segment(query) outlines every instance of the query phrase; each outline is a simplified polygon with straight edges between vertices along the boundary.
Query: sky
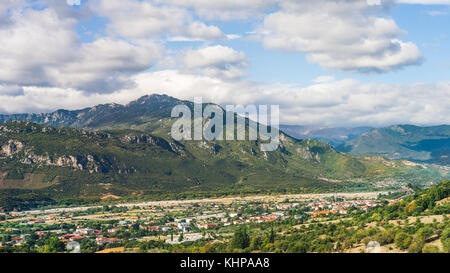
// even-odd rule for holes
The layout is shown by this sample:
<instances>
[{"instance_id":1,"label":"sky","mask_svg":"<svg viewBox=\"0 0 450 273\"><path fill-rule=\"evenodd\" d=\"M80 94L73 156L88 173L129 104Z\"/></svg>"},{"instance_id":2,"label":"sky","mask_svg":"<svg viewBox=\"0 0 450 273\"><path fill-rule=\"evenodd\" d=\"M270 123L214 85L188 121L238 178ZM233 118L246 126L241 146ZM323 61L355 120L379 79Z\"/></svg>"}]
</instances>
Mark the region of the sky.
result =
<instances>
[{"instance_id":1,"label":"sky","mask_svg":"<svg viewBox=\"0 0 450 273\"><path fill-rule=\"evenodd\" d=\"M280 105L280 123L287 124L333 126L386 126L394 124L436 125L450 123L450 0L209 0L1 0L0 11L0 114L49 112L59 109L78 109L105 103L127 103L144 95L158 93L189 100L201 96L205 100L223 105L232 104Z\"/></svg>"}]
</instances>

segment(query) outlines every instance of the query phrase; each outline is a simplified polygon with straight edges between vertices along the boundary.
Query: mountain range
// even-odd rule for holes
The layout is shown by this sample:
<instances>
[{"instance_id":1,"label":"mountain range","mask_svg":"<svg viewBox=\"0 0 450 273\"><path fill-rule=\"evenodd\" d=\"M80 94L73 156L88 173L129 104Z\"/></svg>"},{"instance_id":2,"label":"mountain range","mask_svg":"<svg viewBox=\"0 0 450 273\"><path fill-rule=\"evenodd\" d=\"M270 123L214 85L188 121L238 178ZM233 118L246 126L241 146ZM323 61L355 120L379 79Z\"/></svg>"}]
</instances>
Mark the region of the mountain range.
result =
<instances>
[{"instance_id":1,"label":"mountain range","mask_svg":"<svg viewBox=\"0 0 450 273\"><path fill-rule=\"evenodd\" d=\"M326 142L330 144L334 147L341 145L353 139L358 137L375 128L369 127L359 127L349 128L341 127L319 126L313 126L291 125L280 125L280 129L284 132L295 138L300 139L314 139Z\"/></svg>"},{"instance_id":2,"label":"mountain range","mask_svg":"<svg viewBox=\"0 0 450 273\"><path fill-rule=\"evenodd\" d=\"M380 155L394 160L403 159L419 162L446 165L450 165L450 125L446 125L427 127L422 127L410 125L396 125L390 127L374 129L337 147L337 150L350 153L356 155Z\"/></svg>"},{"instance_id":3,"label":"mountain range","mask_svg":"<svg viewBox=\"0 0 450 273\"><path fill-rule=\"evenodd\" d=\"M74 111L59 110L52 113L0 115L0 208L21 208L55 203L68 205L98 202L105 199L140 200L213 196L278 192L318 192L368 190L382 187L393 188L410 183L425 185L439 182L449 174L448 169L401 161L391 161L379 156L360 156L336 151L330 144L317 140L304 139L299 140L280 131L280 145L276 151L264 152L260 150L261 140L249 141L175 141L170 135L172 124L176 121L169 116L174 105L184 104L192 109L195 104L164 95L153 95L142 97L126 105L106 104Z\"/></svg>"}]
</instances>

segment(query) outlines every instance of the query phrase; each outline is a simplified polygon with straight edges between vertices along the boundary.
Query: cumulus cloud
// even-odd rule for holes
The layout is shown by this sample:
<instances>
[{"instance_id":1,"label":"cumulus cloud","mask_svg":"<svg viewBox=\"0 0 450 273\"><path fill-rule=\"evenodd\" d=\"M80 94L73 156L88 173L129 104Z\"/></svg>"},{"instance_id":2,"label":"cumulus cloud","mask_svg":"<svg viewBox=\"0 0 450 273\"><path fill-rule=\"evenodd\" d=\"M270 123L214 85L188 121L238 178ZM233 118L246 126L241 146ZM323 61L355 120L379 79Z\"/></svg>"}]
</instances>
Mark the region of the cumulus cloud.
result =
<instances>
[{"instance_id":1,"label":"cumulus cloud","mask_svg":"<svg viewBox=\"0 0 450 273\"><path fill-rule=\"evenodd\" d=\"M79 10L66 4L78 1L38 0L46 5L34 10L26 0L4 0L0 6L0 112L48 112L59 108L77 109L101 103L115 102L124 104L141 96L154 92L167 94L182 99L192 100L194 96L203 96L206 100L222 104L280 104L281 123L298 124L313 124L353 126L362 125L382 126L397 123L431 124L450 123L449 113L450 82L399 84L362 83L353 79L338 80L328 75L312 79L312 85L300 87L296 84L265 84L245 79L250 62L245 53L223 45L213 45L209 42L240 38L239 34L225 35L220 28L204 22L220 20L253 19L258 16L264 17L256 31L267 48L305 53L309 61L330 68L353 72L385 72L420 62L420 52L415 44L400 39L404 33L389 16L387 7L396 0L307 0L279 0L277 6L276 1L266 0L239 1L235 0L122 0L85 0ZM88 42L81 42L77 32L81 16L80 12L107 18L106 34ZM205 41L190 49L164 48L165 41ZM407 3L432 2L402 0L397 2ZM157 62L159 71L148 70ZM431 1L436 5L447 1Z\"/></svg>"},{"instance_id":2,"label":"cumulus cloud","mask_svg":"<svg viewBox=\"0 0 450 273\"><path fill-rule=\"evenodd\" d=\"M14 84L0 84L0 95L12 96L23 95L23 89L21 86Z\"/></svg>"},{"instance_id":3,"label":"cumulus cloud","mask_svg":"<svg viewBox=\"0 0 450 273\"><path fill-rule=\"evenodd\" d=\"M71 6L76 5L81 5L81 0L67 0L67 4L69 5L73 5Z\"/></svg>"},{"instance_id":4,"label":"cumulus cloud","mask_svg":"<svg viewBox=\"0 0 450 273\"><path fill-rule=\"evenodd\" d=\"M49 7L41 10L26 8L14 10L10 15L8 24L0 29L0 83L11 84L73 88L94 92L109 92L116 89L120 89L127 81L123 80L132 73L139 72L150 68L159 55L159 47L149 43L142 45L134 45L124 41L101 38L91 43L81 43L75 31L77 22L75 18L68 16L61 16L59 10Z\"/></svg>"},{"instance_id":5,"label":"cumulus cloud","mask_svg":"<svg viewBox=\"0 0 450 273\"><path fill-rule=\"evenodd\" d=\"M24 0L3 0L0 6L0 25L5 23L8 21L9 17L8 13L11 12L13 12L16 8L20 7L26 3L26 1Z\"/></svg>"},{"instance_id":6,"label":"cumulus cloud","mask_svg":"<svg viewBox=\"0 0 450 273\"><path fill-rule=\"evenodd\" d=\"M320 76L313 80L313 82L318 83L322 83L332 81L336 78L333 76L327 76L323 75L325 76Z\"/></svg>"},{"instance_id":7,"label":"cumulus cloud","mask_svg":"<svg viewBox=\"0 0 450 273\"><path fill-rule=\"evenodd\" d=\"M391 18L383 17L383 8L376 5L370 5L364 0L318 0L314 1L302 0L280 0L281 9L266 16L261 31L264 45L268 48L294 52L302 52L307 53L307 58L310 62L317 63L325 67L352 72L384 72L397 69L408 65L417 64L421 59L421 54L418 48L414 43L401 41L398 37L404 33Z\"/></svg>"},{"instance_id":8,"label":"cumulus cloud","mask_svg":"<svg viewBox=\"0 0 450 273\"><path fill-rule=\"evenodd\" d=\"M265 11L276 6L276 1L270 0L214 0L156 0L157 2L175 5L183 7L193 8L199 17L209 20L228 20L243 19L245 20L251 17L255 17L262 16L264 11Z\"/></svg>"},{"instance_id":9,"label":"cumulus cloud","mask_svg":"<svg viewBox=\"0 0 450 273\"><path fill-rule=\"evenodd\" d=\"M137 84L133 94L140 95L151 90L165 90L162 92L178 98L192 100L194 96L201 96L209 101L222 104L280 104L280 115L282 123L295 124L316 124L339 126L357 126L361 125L384 126L394 124L433 124L450 123L450 112L448 108L449 101L441 98L450 98L450 82L399 84L364 83L351 79L315 84L303 87L298 87L290 85L256 83L244 80L236 81L226 81L208 76L183 74L175 70L167 70L140 74L135 79ZM182 86L178 82L183 82Z\"/></svg>"},{"instance_id":10,"label":"cumulus cloud","mask_svg":"<svg viewBox=\"0 0 450 273\"><path fill-rule=\"evenodd\" d=\"M221 39L225 37L221 30L215 26L209 26L200 21L195 21L193 17L185 8L169 5L159 5L148 1L126 0L95 0L90 3L90 7L95 13L108 18L111 22L107 25L110 33L119 35L128 39L135 40L159 39L162 34L172 40L212 40Z\"/></svg>"},{"instance_id":11,"label":"cumulus cloud","mask_svg":"<svg viewBox=\"0 0 450 273\"><path fill-rule=\"evenodd\" d=\"M101 38L91 43L85 43L81 45L76 58L69 62L65 62L59 66L49 67L47 73L57 86L64 87L73 87L88 91L99 92L110 92L134 83L127 78L131 75L150 68L160 55L160 50L158 46L151 44L136 46L124 41L118 40L112 40L108 38Z\"/></svg>"},{"instance_id":12,"label":"cumulus cloud","mask_svg":"<svg viewBox=\"0 0 450 273\"><path fill-rule=\"evenodd\" d=\"M46 74L46 68L55 65L68 61L75 57L74 53L77 42L77 35L72 31L76 23L74 19L60 19L53 9L38 10L28 9L24 10L15 10L10 17L11 23L7 26L0 29L0 73L0 82L24 84L46 84L49 80Z\"/></svg>"},{"instance_id":13,"label":"cumulus cloud","mask_svg":"<svg viewBox=\"0 0 450 273\"><path fill-rule=\"evenodd\" d=\"M265 84L242 80L228 81L220 78L203 75L186 74L176 70L164 70L141 73L131 77L137 85L107 94L91 94L72 89L36 87L24 87L22 95L14 95L0 94L0 112L21 112L32 109L36 112L55 110L57 104L57 108L76 109L97 104L114 102L124 104L141 96L151 93L163 93L182 99L193 100L194 96L203 96L203 100L223 104L273 104L280 105L280 117L282 123L292 124L346 126L384 126L394 124L411 124L428 125L445 123L450 125L450 112L448 108L449 101L443 98L450 98L450 82L399 84L364 83L351 79L347 79L323 83L318 83L303 87L283 84Z\"/></svg>"},{"instance_id":14,"label":"cumulus cloud","mask_svg":"<svg viewBox=\"0 0 450 273\"><path fill-rule=\"evenodd\" d=\"M248 65L247 56L242 52L238 52L229 47L218 45L203 48L196 50L191 50L181 55L182 71L189 73L200 73L208 76L229 79L236 79L246 74L244 70Z\"/></svg>"}]
</instances>

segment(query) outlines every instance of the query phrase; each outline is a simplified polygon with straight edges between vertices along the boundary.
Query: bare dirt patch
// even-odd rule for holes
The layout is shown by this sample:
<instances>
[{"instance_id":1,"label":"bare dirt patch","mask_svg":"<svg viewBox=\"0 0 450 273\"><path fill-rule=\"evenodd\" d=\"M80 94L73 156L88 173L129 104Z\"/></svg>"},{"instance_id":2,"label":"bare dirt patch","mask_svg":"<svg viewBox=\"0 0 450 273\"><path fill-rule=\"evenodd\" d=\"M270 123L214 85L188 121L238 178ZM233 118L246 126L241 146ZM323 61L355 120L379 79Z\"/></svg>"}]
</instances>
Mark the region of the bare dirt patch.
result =
<instances>
[{"instance_id":1,"label":"bare dirt patch","mask_svg":"<svg viewBox=\"0 0 450 273\"><path fill-rule=\"evenodd\" d=\"M419 219L421 223L428 224L434 223L433 222L435 218L438 223L443 222L444 216L442 215L432 215L428 216L420 216L416 217L412 216L408 217L408 222L410 223L414 223L417 219L417 218ZM403 220L390 220L389 223L391 223L395 225L399 225L399 221L402 226L403 224ZM450 215L448 214L447 215L448 218Z\"/></svg>"},{"instance_id":2,"label":"bare dirt patch","mask_svg":"<svg viewBox=\"0 0 450 273\"><path fill-rule=\"evenodd\" d=\"M110 194L108 194L101 197L102 200L116 200L121 199L121 197L116 195Z\"/></svg>"}]
</instances>

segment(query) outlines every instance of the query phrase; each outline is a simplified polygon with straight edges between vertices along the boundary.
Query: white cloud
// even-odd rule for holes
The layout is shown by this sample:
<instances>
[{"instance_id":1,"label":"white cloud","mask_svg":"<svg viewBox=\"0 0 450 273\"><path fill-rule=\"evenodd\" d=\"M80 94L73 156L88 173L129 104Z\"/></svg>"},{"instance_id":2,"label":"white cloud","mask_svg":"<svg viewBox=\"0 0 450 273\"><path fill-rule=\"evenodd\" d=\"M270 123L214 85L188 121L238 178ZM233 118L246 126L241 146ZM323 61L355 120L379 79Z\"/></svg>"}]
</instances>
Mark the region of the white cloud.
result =
<instances>
[{"instance_id":1,"label":"white cloud","mask_svg":"<svg viewBox=\"0 0 450 273\"><path fill-rule=\"evenodd\" d=\"M8 13L10 12L14 12L15 9L24 5L25 1L26 0L2 0L2 2L0 6L0 24L7 22L7 21L9 18Z\"/></svg>"},{"instance_id":2,"label":"white cloud","mask_svg":"<svg viewBox=\"0 0 450 273\"><path fill-rule=\"evenodd\" d=\"M0 84L0 96L3 95L12 96L23 95L23 90L21 86L14 84Z\"/></svg>"},{"instance_id":3,"label":"white cloud","mask_svg":"<svg viewBox=\"0 0 450 273\"><path fill-rule=\"evenodd\" d=\"M77 88L92 92L109 92L115 89L119 89L128 82L124 79L132 73L136 73L150 68L159 55L159 48L151 43L140 45L133 45L124 41L102 38L90 43L80 43L75 31L77 22L75 18L61 16L57 10L50 7L40 10L36 10L29 8L14 11L9 18L9 23L0 30L0 83L14 85L36 85L67 88Z\"/></svg>"},{"instance_id":4,"label":"white cloud","mask_svg":"<svg viewBox=\"0 0 450 273\"><path fill-rule=\"evenodd\" d=\"M301 88L288 85L265 85L243 80L230 82L206 76L182 74L174 70L167 70L140 74L135 78L137 83L134 95L141 95L152 90L165 93L178 98L192 100L194 96L201 96L210 101L223 104L280 104L281 123L300 124L317 124L339 126L356 126L363 125L382 126L400 123L428 125L429 124L450 124L450 111L448 107L449 100L442 99L450 97L450 82L402 84L382 84L372 83L364 84L352 79L348 79L332 82L315 84Z\"/></svg>"},{"instance_id":5,"label":"white cloud","mask_svg":"<svg viewBox=\"0 0 450 273\"><path fill-rule=\"evenodd\" d=\"M233 40L241 38L243 36L236 34L227 34L226 36L228 40Z\"/></svg>"},{"instance_id":6,"label":"white cloud","mask_svg":"<svg viewBox=\"0 0 450 273\"><path fill-rule=\"evenodd\" d=\"M340 126L357 126L361 125L382 126L394 124L411 124L428 125L450 123L450 111L448 107L450 94L450 82L397 84L362 83L352 79L348 79L299 87L289 85L273 84L264 84L243 80L228 81L223 79L202 75L185 74L175 70L165 70L161 71L141 73L131 77L135 83L134 87L122 89L108 94L90 94L72 89L33 87L23 87L23 95L14 95L0 94L0 112L22 112L32 110L36 112L55 110L56 108L77 109L97 104L114 102L124 104L141 96L155 92L167 94L178 98L191 100L196 96L203 96L204 100L224 104L276 104L280 105L281 122L292 124L312 124Z\"/></svg>"},{"instance_id":7,"label":"white cloud","mask_svg":"<svg viewBox=\"0 0 450 273\"><path fill-rule=\"evenodd\" d=\"M209 26L200 21L195 21L193 17L185 8L169 5L158 5L148 1L126 0L95 0L90 3L90 8L96 13L102 16L109 18L110 22L108 28L111 34L116 34L129 39L139 41L153 39L159 40L163 35L173 41L182 40L184 41L189 40L214 40L221 39L225 37L219 28L215 26Z\"/></svg>"},{"instance_id":8,"label":"white cloud","mask_svg":"<svg viewBox=\"0 0 450 273\"><path fill-rule=\"evenodd\" d=\"M265 11L276 6L276 1L272 0L200 0L156 0L156 2L169 4L184 7L193 8L200 17L209 20L230 20L243 19L245 20L254 17L262 16L264 11Z\"/></svg>"},{"instance_id":9,"label":"white cloud","mask_svg":"<svg viewBox=\"0 0 450 273\"><path fill-rule=\"evenodd\" d=\"M81 5L81 0L67 0L67 4L72 6L77 5Z\"/></svg>"},{"instance_id":10,"label":"white cloud","mask_svg":"<svg viewBox=\"0 0 450 273\"><path fill-rule=\"evenodd\" d=\"M380 5L382 4L382 0L366 0L367 4L370 5Z\"/></svg>"},{"instance_id":11,"label":"white cloud","mask_svg":"<svg viewBox=\"0 0 450 273\"><path fill-rule=\"evenodd\" d=\"M208 26L201 22L196 21L192 23L187 26L182 34L183 36L178 36L168 37L168 41L208 41L221 39L226 37L217 26Z\"/></svg>"},{"instance_id":12,"label":"white cloud","mask_svg":"<svg viewBox=\"0 0 450 273\"><path fill-rule=\"evenodd\" d=\"M38 10L26 9L22 11L16 10L9 19L11 22L6 26L0 29L0 71L0 82L24 84L46 84L49 80L46 74L47 67L57 65L70 60L75 57L74 55L77 43L77 37L73 30L76 23L74 19L60 19L53 9Z\"/></svg>"},{"instance_id":13,"label":"white cloud","mask_svg":"<svg viewBox=\"0 0 450 273\"><path fill-rule=\"evenodd\" d=\"M182 65L181 70L185 73L189 73L194 74L199 73L204 75L226 79L236 79L246 74L244 70L248 65L248 61L246 55L242 52L238 52L229 47L218 45L203 48L196 50L190 50L184 53L179 57L179 61Z\"/></svg>"},{"instance_id":14,"label":"white cloud","mask_svg":"<svg viewBox=\"0 0 450 273\"><path fill-rule=\"evenodd\" d=\"M250 62L246 55L227 46L202 43L199 48L184 51L168 49L162 54L165 41L193 41L230 40L240 38L239 34L225 35L217 26L205 24L198 19L217 20L254 19L276 5L275 1L263 0L240 1L236 0L159 0L151 1L123 0L90 0L83 10L107 17L107 37L100 37L91 42L80 42L76 30L81 15L63 0L39 0L40 3L46 3L50 6L36 11L20 0L4 0L0 6L0 112L36 112L51 111L57 108L76 109L108 102L126 103L148 93L161 92L178 98L192 100L194 96L201 96L210 101L225 104L280 104L282 123L301 124L346 125L387 125L395 123L408 123L423 124L450 123L449 98L450 82L401 84L362 83L351 79L337 80L332 76L319 76L310 86L299 87L294 84L264 84L244 79ZM266 47L280 50L306 53L308 60L326 67L353 72L388 71L419 62L420 52L415 44L399 40L404 33L386 13L386 6L394 1L362 0L279 0L279 10L266 14L262 25L252 35L259 34ZM160 71L147 72L157 60ZM447 1L431 1L437 5Z\"/></svg>"},{"instance_id":15,"label":"white cloud","mask_svg":"<svg viewBox=\"0 0 450 273\"><path fill-rule=\"evenodd\" d=\"M317 77L317 78L312 81L316 83L321 83L333 81L336 78L333 76L321 76Z\"/></svg>"},{"instance_id":16,"label":"white cloud","mask_svg":"<svg viewBox=\"0 0 450 273\"><path fill-rule=\"evenodd\" d=\"M270 14L265 17L263 26L260 30L264 45L269 48L287 51L307 53L307 57L310 62L317 63L325 67L352 72L383 72L397 69L404 66L418 63L421 58L420 51L414 43L401 41L397 38L404 33L392 19L373 15L381 10L376 6L368 5L365 0L318 0L314 1L300 0L296 1L290 0L280 0L281 10Z\"/></svg>"},{"instance_id":17,"label":"white cloud","mask_svg":"<svg viewBox=\"0 0 450 273\"><path fill-rule=\"evenodd\" d=\"M101 38L91 43L84 43L79 50L77 58L69 62L64 63L59 66L53 67L49 67L47 73L53 80L56 86L65 87L73 87L94 92L108 92L119 89L124 85L134 84L128 80L128 76L150 68L160 55L158 46L151 44L136 46L121 40L112 40L108 38Z\"/></svg>"}]
</instances>

